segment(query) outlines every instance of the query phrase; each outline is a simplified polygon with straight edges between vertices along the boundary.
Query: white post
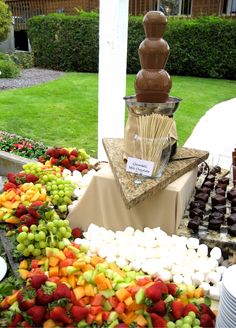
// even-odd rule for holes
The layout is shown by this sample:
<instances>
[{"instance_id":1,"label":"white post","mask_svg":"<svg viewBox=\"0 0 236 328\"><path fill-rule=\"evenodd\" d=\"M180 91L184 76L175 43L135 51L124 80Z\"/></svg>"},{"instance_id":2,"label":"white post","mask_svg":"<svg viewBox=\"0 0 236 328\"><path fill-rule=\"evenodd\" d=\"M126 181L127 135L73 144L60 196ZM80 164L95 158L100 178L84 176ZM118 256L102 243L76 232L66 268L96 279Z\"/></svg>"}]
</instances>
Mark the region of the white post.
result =
<instances>
[{"instance_id":1,"label":"white post","mask_svg":"<svg viewBox=\"0 0 236 328\"><path fill-rule=\"evenodd\" d=\"M102 143L102 138L124 138L125 105L124 98L126 91L126 73L128 26L128 10L129 0L100 0L99 19L99 74L98 107L98 159L103 160L107 159Z\"/></svg>"},{"instance_id":2,"label":"white post","mask_svg":"<svg viewBox=\"0 0 236 328\"><path fill-rule=\"evenodd\" d=\"M159 11L160 9L160 0L157 0L157 9L155 10Z\"/></svg>"}]
</instances>

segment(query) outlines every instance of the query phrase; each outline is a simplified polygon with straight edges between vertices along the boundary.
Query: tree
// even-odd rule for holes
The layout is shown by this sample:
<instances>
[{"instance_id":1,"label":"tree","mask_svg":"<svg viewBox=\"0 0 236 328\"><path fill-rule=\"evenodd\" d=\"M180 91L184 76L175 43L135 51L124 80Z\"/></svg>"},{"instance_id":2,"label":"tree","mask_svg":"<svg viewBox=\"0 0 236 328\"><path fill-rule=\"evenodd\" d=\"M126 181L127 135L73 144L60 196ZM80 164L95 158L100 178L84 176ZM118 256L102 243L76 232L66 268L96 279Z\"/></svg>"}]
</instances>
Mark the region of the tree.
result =
<instances>
[{"instance_id":1,"label":"tree","mask_svg":"<svg viewBox=\"0 0 236 328\"><path fill-rule=\"evenodd\" d=\"M10 30L11 22L11 13L8 6L7 7L6 3L1 0L0 1L0 42L5 41L7 37Z\"/></svg>"}]
</instances>

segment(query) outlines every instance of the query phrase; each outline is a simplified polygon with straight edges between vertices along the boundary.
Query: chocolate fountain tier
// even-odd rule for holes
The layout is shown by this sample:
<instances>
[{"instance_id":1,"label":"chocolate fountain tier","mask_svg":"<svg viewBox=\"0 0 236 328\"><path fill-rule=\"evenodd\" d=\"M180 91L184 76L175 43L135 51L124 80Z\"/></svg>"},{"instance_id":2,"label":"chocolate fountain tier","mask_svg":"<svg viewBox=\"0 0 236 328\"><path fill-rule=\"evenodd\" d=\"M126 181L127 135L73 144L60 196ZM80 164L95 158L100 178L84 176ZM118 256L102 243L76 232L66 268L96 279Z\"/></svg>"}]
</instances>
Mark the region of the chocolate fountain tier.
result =
<instances>
[{"instance_id":1,"label":"chocolate fountain tier","mask_svg":"<svg viewBox=\"0 0 236 328\"><path fill-rule=\"evenodd\" d=\"M141 67L144 69L155 69L159 70L165 67L169 54L170 51L168 43L163 39L162 38L156 39L147 39L143 40L139 47L139 54Z\"/></svg>"},{"instance_id":2,"label":"chocolate fountain tier","mask_svg":"<svg viewBox=\"0 0 236 328\"><path fill-rule=\"evenodd\" d=\"M177 97L169 96L167 101L164 103L156 103L138 102L136 96L127 96L123 98L125 101L129 112L133 114L138 116L141 115L149 115L153 113L155 113L165 115L172 117L174 113L177 109L182 99Z\"/></svg>"},{"instance_id":3,"label":"chocolate fountain tier","mask_svg":"<svg viewBox=\"0 0 236 328\"><path fill-rule=\"evenodd\" d=\"M165 15L162 12L158 11L149 11L144 17L144 21L143 19L144 24L144 28L145 34L147 38L159 38L163 37L164 32L167 24L167 19Z\"/></svg>"}]
</instances>

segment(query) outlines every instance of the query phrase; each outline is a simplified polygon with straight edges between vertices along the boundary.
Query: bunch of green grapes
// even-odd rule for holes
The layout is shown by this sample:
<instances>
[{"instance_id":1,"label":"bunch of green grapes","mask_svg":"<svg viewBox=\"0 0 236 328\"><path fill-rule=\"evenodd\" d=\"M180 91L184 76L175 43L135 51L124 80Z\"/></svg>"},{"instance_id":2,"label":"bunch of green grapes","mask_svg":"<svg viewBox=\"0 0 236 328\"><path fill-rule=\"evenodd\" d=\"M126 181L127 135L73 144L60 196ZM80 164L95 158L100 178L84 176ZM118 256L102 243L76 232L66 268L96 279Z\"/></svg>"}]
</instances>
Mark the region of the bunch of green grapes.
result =
<instances>
[{"instance_id":1,"label":"bunch of green grapes","mask_svg":"<svg viewBox=\"0 0 236 328\"><path fill-rule=\"evenodd\" d=\"M48 221L40 220L38 225L31 225L29 229L27 226L23 226L21 231L17 237L18 244L16 247L17 251L18 251L26 257L31 256L37 257L38 256L45 255L46 247L55 247L63 250L66 245L65 240L71 237L71 232L72 230L69 225L69 220L62 220L58 218L52 221Z\"/></svg>"},{"instance_id":2,"label":"bunch of green grapes","mask_svg":"<svg viewBox=\"0 0 236 328\"><path fill-rule=\"evenodd\" d=\"M88 161L90 157L86 152L84 149L78 149L78 156L77 158L79 162L88 162Z\"/></svg>"},{"instance_id":3,"label":"bunch of green grapes","mask_svg":"<svg viewBox=\"0 0 236 328\"><path fill-rule=\"evenodd\" d=\"M62 205L70 205L72 202L72 195L75 188L75 186L70 180L66 180L62 178L57 178L52 180L45 183L47 193L50 197L53 204L54 205L58 206L59 210L60 209Z\"/></svg>"},{"instance_id":4,"label":"bunch of green grapes","mask_svg":"<svg viewBox=\"0 0 236 328\"><path fill-rule=\"evenodd\" d=\"M41 163L35 162L30 162L28 163L23 165L23 169L26 174L33 174L40 178L40 177L42 173L42 169L43 165Z\"/></svg>"}]
</instances>

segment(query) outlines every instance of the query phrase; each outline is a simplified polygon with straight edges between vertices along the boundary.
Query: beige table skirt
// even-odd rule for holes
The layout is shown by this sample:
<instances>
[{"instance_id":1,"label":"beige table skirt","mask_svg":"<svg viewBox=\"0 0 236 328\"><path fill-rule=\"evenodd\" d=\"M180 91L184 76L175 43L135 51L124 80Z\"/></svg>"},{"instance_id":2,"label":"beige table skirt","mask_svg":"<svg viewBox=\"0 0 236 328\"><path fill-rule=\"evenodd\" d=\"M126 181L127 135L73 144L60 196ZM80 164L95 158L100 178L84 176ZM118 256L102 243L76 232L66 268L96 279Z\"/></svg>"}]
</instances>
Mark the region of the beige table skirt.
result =
<instances>
[{"instance_id":1,"label":"beige table skirt","mask_svg":"<svg viewBox=\"0 0 236 328\"><path fill-rule=\"evenodd\" d=\"M154 228L159 227L169 234L175 233L194 189L197 176L197 168L185 174L170 184L163 190L159 191L154 195L140 203L130 209L127 209L122 198L110 166L106 165L100 170L96 174L92 179L88 187L75 208L71 212L68 217L71 227L81 227L85 232L91 223L113 230L113 231L122 230L129 226L142 230L146 227Z\"/></svg>"}]
</instances>

